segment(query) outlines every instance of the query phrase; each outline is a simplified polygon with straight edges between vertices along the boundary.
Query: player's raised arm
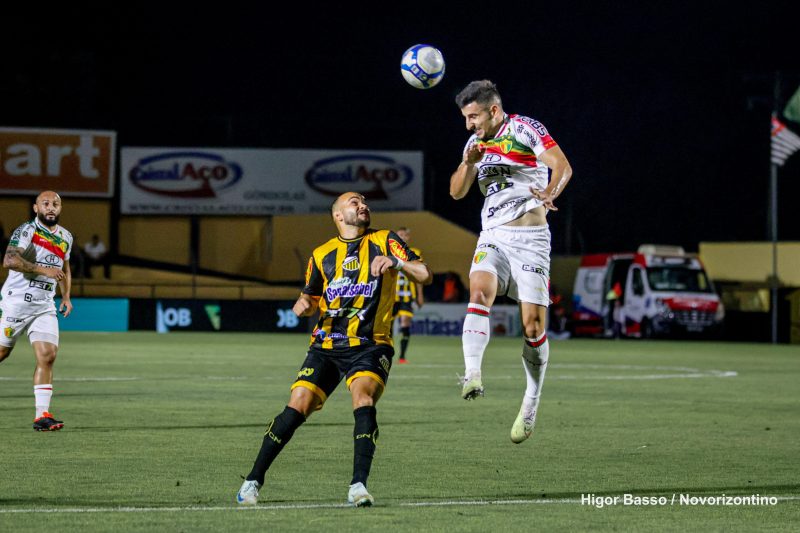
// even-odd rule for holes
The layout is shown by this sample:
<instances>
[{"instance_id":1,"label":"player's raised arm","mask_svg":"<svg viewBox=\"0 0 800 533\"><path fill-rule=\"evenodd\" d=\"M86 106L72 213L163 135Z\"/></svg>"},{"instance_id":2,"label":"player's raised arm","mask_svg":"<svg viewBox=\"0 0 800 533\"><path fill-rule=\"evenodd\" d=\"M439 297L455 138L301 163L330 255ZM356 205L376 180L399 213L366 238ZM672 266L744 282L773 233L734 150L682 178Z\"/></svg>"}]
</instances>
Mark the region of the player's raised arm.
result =
<instances>
[{"instance_id":1,"label":"player's raised arm","mask_svg":"<svg viewBox=\"0 0 800 533\"><path fill-rule=\"evenodd\" d=\"M451 176L450 185L450 194L453 199L459 200L465 197L475 180L477 173L476 165L482 157L485 150L478 142L474 142L469 146L464 155L462 162Z\"/></svg>"}]
</instances>

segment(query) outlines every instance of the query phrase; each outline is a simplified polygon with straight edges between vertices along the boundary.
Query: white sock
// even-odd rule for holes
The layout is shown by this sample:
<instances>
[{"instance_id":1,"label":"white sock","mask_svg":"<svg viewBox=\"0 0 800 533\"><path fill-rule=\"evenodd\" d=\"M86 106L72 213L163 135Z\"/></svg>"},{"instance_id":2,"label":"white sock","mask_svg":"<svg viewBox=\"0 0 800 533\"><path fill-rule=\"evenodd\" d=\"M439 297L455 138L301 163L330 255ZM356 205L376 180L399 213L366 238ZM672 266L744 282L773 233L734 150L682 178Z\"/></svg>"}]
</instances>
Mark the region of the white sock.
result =
<instances>
[{"instance_id":1,"label":"white sock","mask_svg":"<svg viewBox=\"0 0 800 533\"><path fill-rule=\"evenodd\" d=\"M537 338L525 338L524 343L522 360L526 375L527 385L523 400L523 405L527 408L535 408L538 404L545 375L547 364L549 357L549 344L545 332Z\"/></svg>"},{"instance_id":2,"label":"white sock","mask_svg":"<svg viewBox=\"0 0 800 533\"><path fill-rule=\"evenodd\" d=\"M463 326L462 342L466 371L465 375L469 376L476 373L480 374L482 359L490 338L490 325L489 314L490 308L485 306L473 303L469 303Z\"/></svg>"},{"instance_id":3,"label":"white sock","mask_svg":"<svg viewBox=\"0 0 800 533\"><path fill-rule=\"evenodd\" d=\"M52 384L46 384L42 385L34 385L35 406L36 414L35 418L39 418L46 412L48 412L52 395Z\"/></svg>"}]
</instances>

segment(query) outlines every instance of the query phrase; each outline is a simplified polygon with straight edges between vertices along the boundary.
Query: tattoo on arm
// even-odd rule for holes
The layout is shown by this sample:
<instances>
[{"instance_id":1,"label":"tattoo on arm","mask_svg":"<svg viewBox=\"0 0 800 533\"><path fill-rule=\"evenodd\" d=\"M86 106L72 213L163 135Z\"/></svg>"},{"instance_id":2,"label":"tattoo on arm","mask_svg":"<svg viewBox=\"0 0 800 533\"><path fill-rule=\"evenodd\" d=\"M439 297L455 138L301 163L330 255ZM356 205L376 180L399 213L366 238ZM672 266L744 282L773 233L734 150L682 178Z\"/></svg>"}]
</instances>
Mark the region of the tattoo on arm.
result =
<instances>
[{"instance_id":1,"label":"tattoo on arm","mask_svg":"<svg viewBox=\"0 0 800 533\"><path fill-rule=\"evenodd\" d=\"M37 265L22 258L19 248L13 248L9 247L6 252L4 259L4 266L12 270L24 273L33 273L37 272Z\"/></svg>"}]
</instances>

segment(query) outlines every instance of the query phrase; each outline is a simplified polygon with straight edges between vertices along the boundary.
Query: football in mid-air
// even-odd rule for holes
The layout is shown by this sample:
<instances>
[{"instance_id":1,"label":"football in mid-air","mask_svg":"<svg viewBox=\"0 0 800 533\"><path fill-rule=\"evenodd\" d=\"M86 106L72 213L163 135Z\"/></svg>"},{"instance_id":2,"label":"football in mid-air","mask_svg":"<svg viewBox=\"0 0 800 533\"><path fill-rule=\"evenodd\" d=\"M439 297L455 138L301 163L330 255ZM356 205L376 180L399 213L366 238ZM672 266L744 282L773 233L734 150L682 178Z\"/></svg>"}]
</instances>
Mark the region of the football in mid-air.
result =
<instances>
[{"instance_id":1,"label":"football in mid-air","mask_svg":"<svg viewBox=\"0 0 800 533\"><path fill-rule=\"evenodd\" d=\"M405 51L402 57L401 66L401 73L405 80L412 86L419 89L428 89L438 84L444 76L445 70L445 64L443 56L440 50L430 45L424 44L416 44Z\"/></svg>"}]
</instances>

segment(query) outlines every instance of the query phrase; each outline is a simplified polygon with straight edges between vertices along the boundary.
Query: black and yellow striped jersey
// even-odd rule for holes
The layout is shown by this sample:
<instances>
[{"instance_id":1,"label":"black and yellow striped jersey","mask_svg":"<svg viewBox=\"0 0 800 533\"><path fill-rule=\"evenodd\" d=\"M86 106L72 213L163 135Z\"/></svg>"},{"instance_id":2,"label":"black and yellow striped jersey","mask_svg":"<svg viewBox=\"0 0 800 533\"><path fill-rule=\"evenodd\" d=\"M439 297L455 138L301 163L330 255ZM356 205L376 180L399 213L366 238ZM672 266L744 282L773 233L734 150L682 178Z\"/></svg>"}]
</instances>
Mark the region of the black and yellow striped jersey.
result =
<instances>
[{"instance_id":1,"label":"black and yellow striped jersey","mask_svg":"<svg viewBox=\"0 0 800 533\"><path fill-rule=\"evenodd\" d=\"M399 272L397 278L396 294L395 301L405 303L416 302L417 296L417 284L409 279L404 273ZM410 250L421 259L422 255L419 249L411 247Z\"/></svg>"},{"instance_id":2,"label":"black and yellow striped jersey","mask_svg":"<svg viewBox=\"0 0 800 533\"><path fill-rule=\"evenodd\" d=\"M404 261L419 260L418 256L391 230L370 230L360 237L350 240L337 236L315 249L309 261L306 274L306 284L302 292L310 296L319 298L320 319L312 334L311 345L325 349L341 348L377 344L392 345L391 333L392 315L398 270L390 269L380 277L371 276L370 267L373 258L382 255L392 255Z\"/></svg>"}]
</instances>

